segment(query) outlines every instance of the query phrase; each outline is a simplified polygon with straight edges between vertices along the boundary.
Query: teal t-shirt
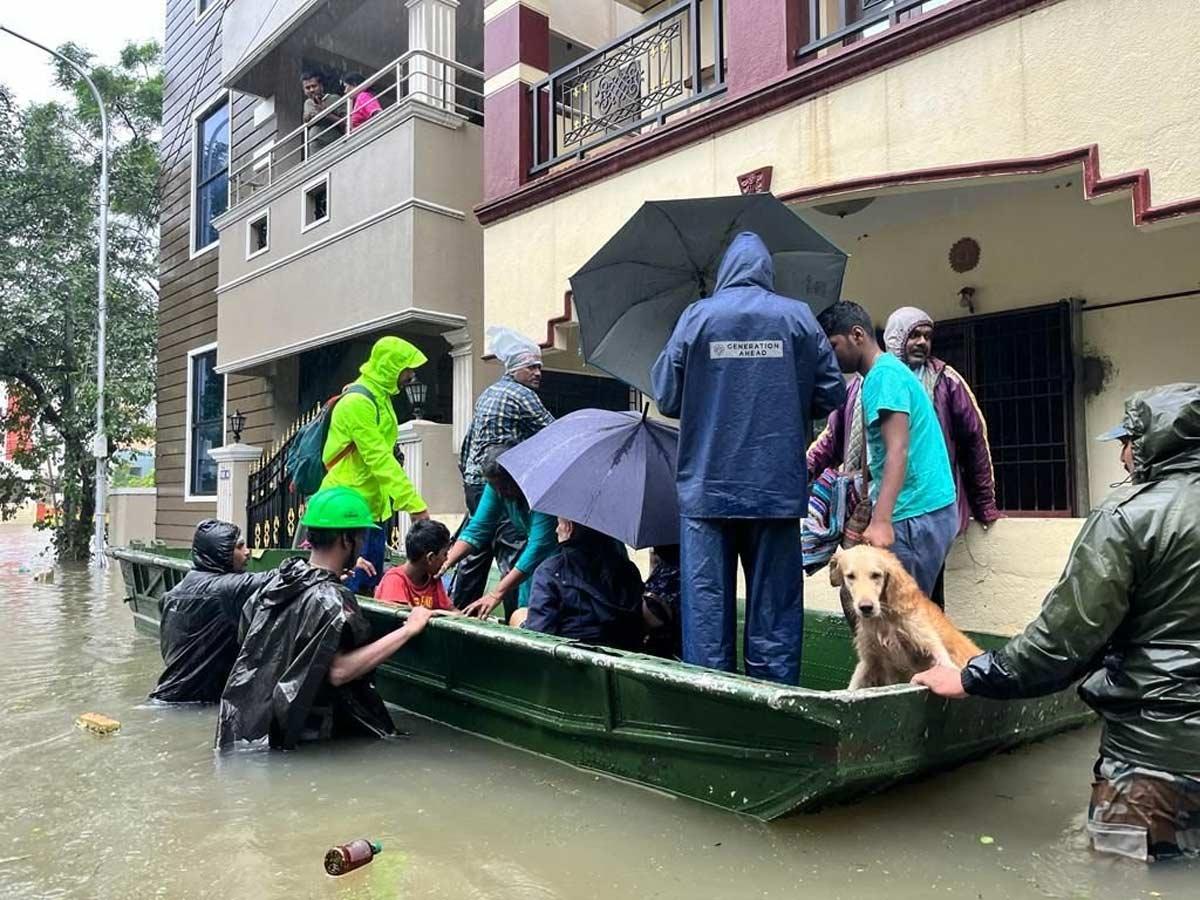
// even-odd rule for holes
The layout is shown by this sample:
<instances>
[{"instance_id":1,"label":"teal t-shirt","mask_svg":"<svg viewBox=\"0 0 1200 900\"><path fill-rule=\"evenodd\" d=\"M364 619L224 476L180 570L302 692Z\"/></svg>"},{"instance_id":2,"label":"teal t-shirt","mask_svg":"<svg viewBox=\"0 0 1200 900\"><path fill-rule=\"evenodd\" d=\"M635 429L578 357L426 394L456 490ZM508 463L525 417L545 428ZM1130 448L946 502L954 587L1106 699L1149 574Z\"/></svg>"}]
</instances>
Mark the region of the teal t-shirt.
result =
<instances>
[{"instance_id":1,"label":"teal t-shirt","mask_svg":"<svg viewBox=\"0 0 1200 900\"><path fill-rule=\"evenodd\" d=\"M907 366L890 353L884 353L878 358L863 382L862 393L871 480L870 495L876 500L883 476L885 450L881 426L881 413L888 412L904 413L908 415L910 436L908 462L905 479L895 505L893 521L902 521L942 509L956 500L956 491L943 434L932 403L919 380Z\"/></svg>"}]
</instances>

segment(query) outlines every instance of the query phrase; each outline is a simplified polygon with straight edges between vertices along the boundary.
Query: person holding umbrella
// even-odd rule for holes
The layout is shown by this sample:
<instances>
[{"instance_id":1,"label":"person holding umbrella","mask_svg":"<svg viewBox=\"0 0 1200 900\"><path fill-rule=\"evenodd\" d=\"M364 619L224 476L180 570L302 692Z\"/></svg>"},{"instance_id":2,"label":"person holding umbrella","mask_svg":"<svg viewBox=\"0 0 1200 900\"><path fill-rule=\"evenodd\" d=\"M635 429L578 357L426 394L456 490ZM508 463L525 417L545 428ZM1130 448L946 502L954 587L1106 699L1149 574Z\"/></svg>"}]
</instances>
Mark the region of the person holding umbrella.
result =
<instances>
[{"instance_id":1,"label":"person holding umbrella","mask_svg":"<svg viewBox=\"0 0 1200 900\"><path fill-rule=\"evenodd\" d=\"M767 246L757 233L743 231L732 239L718 269L715 292L685 308L651 372L652 391L663 414L680 419L677 485L681 527L683 661L725 671L736 670L736 563L741 558L748 588L744 648L745 674L785 684L798 684L803 631L803 575L799 525L808 505L804 457L811 418L828 414L845 400L845 385L830 345L807 304L775 294L774 262Z\"/></svg>"},{"instance_id":2,"label":"person holding umbrella","mask_svg":"<svg viewBox=\"0 0 1200 900\"><path fill-rule=\"evenodd\" d=\"M541 562L554 553L557 546L555 517L532 510L521 488L499 459L512 446L508 444L493 444L483 451L481 469L487 483L477 507L455 541L438 576L442 576L466 557L492 545L498 531L507 523L525 544L515 563L493 590L466 606L463 612L469 616L485 618L501 603L505 604L506 621L517 609L529 606L529 578ZM517 592L516 603L512 600L513 591Z\"/></svg>"}]
</instances>

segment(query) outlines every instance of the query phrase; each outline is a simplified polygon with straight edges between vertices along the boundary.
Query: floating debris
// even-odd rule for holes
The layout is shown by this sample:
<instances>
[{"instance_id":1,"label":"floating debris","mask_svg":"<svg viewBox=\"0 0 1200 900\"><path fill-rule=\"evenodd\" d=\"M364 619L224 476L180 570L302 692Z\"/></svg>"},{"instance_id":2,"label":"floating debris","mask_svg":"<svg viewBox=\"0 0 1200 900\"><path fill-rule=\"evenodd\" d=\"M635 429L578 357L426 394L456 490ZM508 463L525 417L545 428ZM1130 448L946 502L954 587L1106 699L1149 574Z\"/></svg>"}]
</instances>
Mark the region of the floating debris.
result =
<instances>
[{"instance_id":1,"label":"floating debris","mask_svg":"<svg viewBox=\"0 0 1200 900\"><path fill-rule=\"evenodd\" d=\"M983 845L990 845L994 844L994 838L989 835L981 835L979 838L979 843Z\"/></svg>"},{"instance_id":2,"label":"floating debris","mask_svg":"<svg viewBox=\"0 0 1200 900\"><path fill-rule=\"evenodd\" d=\"M100 735L109 735L119 731L121 726L119 721L97 713L84 713L76 718L75 723L78 728Z\"/></svg>"}]
</instances>

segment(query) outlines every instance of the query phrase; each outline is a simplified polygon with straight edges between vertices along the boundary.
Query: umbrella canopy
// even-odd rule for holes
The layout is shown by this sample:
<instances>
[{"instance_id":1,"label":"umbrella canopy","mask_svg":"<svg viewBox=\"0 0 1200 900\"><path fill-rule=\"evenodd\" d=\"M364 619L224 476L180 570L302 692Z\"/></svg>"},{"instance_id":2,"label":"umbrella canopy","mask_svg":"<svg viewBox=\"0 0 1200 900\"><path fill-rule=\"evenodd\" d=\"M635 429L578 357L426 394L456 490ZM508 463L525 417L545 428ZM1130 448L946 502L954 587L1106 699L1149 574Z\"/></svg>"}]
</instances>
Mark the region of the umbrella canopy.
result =
<instances>
[{"instance_id":1,"label":"umbrella canopy","mask_svg":"<svg viewBox=\"0 0 1200 900\"><path fill-rule=\"evenodd\" d=\"M564 416L501 456L499 460L521 488L532 509L570 519L637 548L679 543L679 514L675 482L678 430L637 413L587 409Z\"/></svg>"},{"instance_id":2,"label":"umbrella canopy","mask_svg":"<svg viewBox=\"0 0 1200 900\"><path fill-rule=\"evenodd\" d=\"M817 315L839 299L847 256L771 194L751 194L742 196L648 202L572 277L571 282L585 361L646 393L651 393L650 371L686 306L713 293L718 268L730 241L743 230L757 233L771 253L775 270L775 293L805 301Z\"/></svg>"}]
</instances>

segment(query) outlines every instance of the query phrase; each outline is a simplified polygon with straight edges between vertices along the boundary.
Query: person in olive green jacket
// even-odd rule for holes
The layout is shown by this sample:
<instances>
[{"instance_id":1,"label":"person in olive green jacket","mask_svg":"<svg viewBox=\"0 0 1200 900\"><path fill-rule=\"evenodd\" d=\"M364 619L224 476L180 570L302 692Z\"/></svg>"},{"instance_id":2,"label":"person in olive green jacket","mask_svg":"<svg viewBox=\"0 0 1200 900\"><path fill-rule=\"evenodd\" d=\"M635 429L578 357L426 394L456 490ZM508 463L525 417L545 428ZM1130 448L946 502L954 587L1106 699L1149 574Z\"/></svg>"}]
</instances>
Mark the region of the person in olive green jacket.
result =
<instances>
[{"instance_id":1,"label":"person in olive green jacket","mask_svg":"<svg viewBox=\"0 0 1200 900\"><path fill-rule=\"evenodd\" d=\"M997 699L1032 697L1060 691L1082 677L1079 695L1105 719L1089 814L1089 830L1095 849L1147 860L1200 851L1200 384L1172 384L1135 394L1127 401L1124 423L1101 438L1122 440L1122 459L1131 476L1088 517L1071 551L1064 573L1045 600L1041 615L1002 649L977 656L962 670L938 666L912 678L944 697L982 696Z\"/></svg>"},{"instance_id":2,"label":"person in olive green jacket","mask_svg":"<svg viewBox=\"0 0 1200 900\"><path fill-rule=\"evenodd\" d=\"M386 336L375 343L368 361L361 366L359 377L335 405L323 453L323 460L328 470L320 489L345 486L353 489L367 501L373 517L382 529L395 511L408 512L414 520L428 518L427 506L414 487L394 454L398 425L392 398L415 377L415 370L427 361L425 355L411 343L395 336ZM362 557L371 565L357 568L345 584L352 592L371 594L381 575L386 544L386 531L372 532ZM371 395L348 390L354 386L365 388Z\"/></svg>"}]
</instances>

